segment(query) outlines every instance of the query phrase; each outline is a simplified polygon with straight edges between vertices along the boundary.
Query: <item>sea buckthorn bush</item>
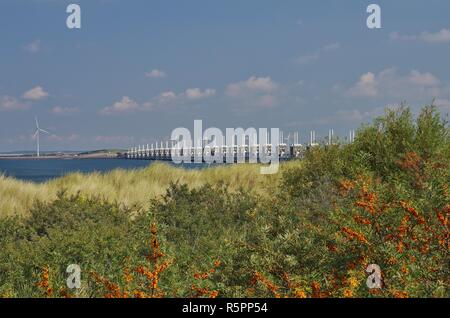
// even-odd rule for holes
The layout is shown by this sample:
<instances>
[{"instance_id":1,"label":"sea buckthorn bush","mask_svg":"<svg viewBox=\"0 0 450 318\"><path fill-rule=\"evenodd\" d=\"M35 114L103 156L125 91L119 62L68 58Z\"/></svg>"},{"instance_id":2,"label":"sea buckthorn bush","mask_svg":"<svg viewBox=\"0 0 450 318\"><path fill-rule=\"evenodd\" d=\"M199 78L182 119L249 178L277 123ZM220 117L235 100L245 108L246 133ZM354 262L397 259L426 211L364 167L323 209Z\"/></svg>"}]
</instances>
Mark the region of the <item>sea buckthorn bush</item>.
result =
<instances>
[{"instance_id":1,"label":"sea buckthorn bush","mask_svg":"<svg viewBox=\"0 0 450 318\"><path fill-rule=\"evenodd\" d=\"M36 201L28 216L0 218L0 297L146 297L411 297L449 297L450 138L448 124L433 106L426 106L415 119L407 107L386 111L385 115L360 128L354 143L317 147L308 152L303 160L282 165L280 178L274 178L271 193L235 186L216 180L197 187L181 182L171 183L161 197L150 199L149 209L82 194L68 194L62 190L53 202ZM82 287L78 290L70 290L65 286L68 264L79 264L82 270ZM382 282L380 289L368 289L366 267L375 263L381 268Z\"/></svg>"}]
</instances>

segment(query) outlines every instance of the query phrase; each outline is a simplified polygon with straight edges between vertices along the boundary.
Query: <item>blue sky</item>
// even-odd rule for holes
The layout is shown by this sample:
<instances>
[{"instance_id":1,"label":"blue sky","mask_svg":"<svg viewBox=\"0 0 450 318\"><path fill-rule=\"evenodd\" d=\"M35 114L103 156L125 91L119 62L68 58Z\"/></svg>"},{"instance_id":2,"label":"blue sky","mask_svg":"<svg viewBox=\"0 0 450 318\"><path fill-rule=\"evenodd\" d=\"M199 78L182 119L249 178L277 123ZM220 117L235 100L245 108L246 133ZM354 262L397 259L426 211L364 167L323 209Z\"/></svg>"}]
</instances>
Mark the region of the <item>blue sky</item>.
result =
<instances>
[{"instance_id":1,"label":"blue sky","mask_svg":"<svg viewBox=\"0 0 450 318\"><path fill-rule=\"evenodd\" d=\"M357 1L193 0L189 1L111 0L68 1L60 0L1 0L0 8L0 151L34 149L34 116L38 115L41 126L52 133L41 140L43 150L74 149L82 150L128 146L167 138L175 127L192 128L194 119L203 119L203 127L280 127L286 133L299 131L301 140L305 141L311 129L315 129L318 136L325 136L331 127L341 136L382 113L384 107L406 101L415 111L434 98L444 114L450 111L450 1ZM79 3L82 11L82 30L69 30L66 26L66 6L70 3ZM371 3L380 4L382 11L382 30L369 30L366 25L366 6Z\"/></svg>"}]
</instances>

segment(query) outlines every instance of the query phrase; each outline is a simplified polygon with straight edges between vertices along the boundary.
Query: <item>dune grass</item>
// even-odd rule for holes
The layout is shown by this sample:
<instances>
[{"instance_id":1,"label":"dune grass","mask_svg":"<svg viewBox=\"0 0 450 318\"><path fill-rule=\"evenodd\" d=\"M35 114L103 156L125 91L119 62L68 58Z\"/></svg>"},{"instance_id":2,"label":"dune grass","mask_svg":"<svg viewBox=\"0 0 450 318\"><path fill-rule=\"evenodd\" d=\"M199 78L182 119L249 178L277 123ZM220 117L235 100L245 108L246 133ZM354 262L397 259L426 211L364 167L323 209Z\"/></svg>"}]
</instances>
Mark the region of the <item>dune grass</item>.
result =
<instances>
[{"instance_id":1,"label":"dune grass","mask_svg":"<svg viewBox=\"0 0 450 318\"><path fill-rule=\"evenodd\" d=\"M186 169L163 163L155 163L146 168L130 170L116 169L106 173L74 173L40 184L18 180L0 175L0 217L15 215L26 216L33 203L37 200L48 202L55 199L58 191L66 190L68 194L75 194L79 191L82 195L100 197L111 201L115 201L129 207L136 206L147 208L150 199L164 194L171 182L187 183L191 188L199 187L207 183L215 184L223 180L232 190L242 187L262 195L276 190L281 173L270 175L260 175L260 166L256 164L246 164L226 165L201 169ZM281 170L287 166L300 165L299 161L295 161L281 164Z\"/></svg>"},{"instance_id":2,"label":"dune grass","mask_svg":"<svg viewBox=\"0 0 450 318\"><path fill-rule=\"evenodd\" d=\"M252 297L449 297L448 241L450 208L450 132L433 107L425 107L415 122L408 108L388 110L386 115L358 132L358 136L352 144L315 147L306 152L303 160L283 163L277 175L261 175L257 165L230 165L198 170L187 170L160 163L138 170L115 170L105 174L73 174L41 184L32 184L2 177L0 183L2 215L17 213L24 218L0 217L0 297ZM67 264L79 264L83 271L81 291L66 290ZM376 264L383 275L378 275L378 289L367 286L367 267ZM141 205L144 210L139 214L133 205ZM51 202L32 204L35 199ZM229 184L227 190L220 182ZM160 196L160 200L148 200Z\"/></svg>"}]
</instances>

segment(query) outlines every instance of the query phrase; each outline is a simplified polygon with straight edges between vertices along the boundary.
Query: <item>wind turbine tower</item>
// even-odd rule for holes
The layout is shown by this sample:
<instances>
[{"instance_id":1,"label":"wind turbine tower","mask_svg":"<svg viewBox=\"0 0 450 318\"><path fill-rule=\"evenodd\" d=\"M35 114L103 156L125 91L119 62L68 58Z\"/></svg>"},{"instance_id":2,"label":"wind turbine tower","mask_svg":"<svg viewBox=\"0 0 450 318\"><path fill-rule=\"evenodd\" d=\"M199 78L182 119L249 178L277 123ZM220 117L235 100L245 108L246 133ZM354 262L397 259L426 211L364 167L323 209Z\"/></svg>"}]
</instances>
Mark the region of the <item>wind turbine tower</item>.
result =
<instances>
[{"instance_id":1,"label":"wind turbine tower","mask_svg":"<svg viewBox=\"0 0 450 318\"><path fill-rule=\"evenodd\" d=\"M36 153L37 157L40 157L40 132L43 132L49 134L49 132L45 130L40 128L39 126L38 119L39 118L35 117L36 126L36 130L33 136L36 137L37 143L37 151Z\"/></svg>"}]
</instances>

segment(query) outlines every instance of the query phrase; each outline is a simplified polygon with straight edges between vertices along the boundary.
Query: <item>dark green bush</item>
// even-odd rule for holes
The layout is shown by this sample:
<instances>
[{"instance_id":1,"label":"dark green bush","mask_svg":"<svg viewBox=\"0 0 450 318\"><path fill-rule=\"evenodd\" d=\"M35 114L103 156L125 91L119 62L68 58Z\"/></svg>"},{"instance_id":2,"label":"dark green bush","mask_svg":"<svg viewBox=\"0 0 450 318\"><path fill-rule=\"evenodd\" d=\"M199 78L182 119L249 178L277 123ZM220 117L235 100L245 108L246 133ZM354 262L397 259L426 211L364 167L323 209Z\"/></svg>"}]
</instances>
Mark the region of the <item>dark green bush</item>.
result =
<instances>
[{"instance_id":1,"label":"dark green bush","mask_svg":"<svg viewBox=\"0 0 450 318\"><path fill-rule=\"evenodd\" d=\"M43 267L49 266L50 282L56 297L65 284L66 266L73 263L81 265L83 286L77 295L87 297L105 297L105 287L94 281L92 271L116 284L119 291L148 289L148 281L137 273L138 266L152 267L151 254L158 244L159 258L170 264L158 280L158 286L165 296L187 297L195 296L198 286L217 293L222 297L300 296L317 297L386 296L449 297L448 238L450 211L450 136L447 122L442 120L434 106L424 108L415 120L407 107L389 111L372 124L360 128L354 144L315 148L307 153L303 161L284 170L278 190L267 197L257 196L247 189L232 191L224 184L210 184L194 189L185 184L171 184L162 198L151 200L150 211L141 211L97 198L86 198L79 194L71 196L61 192L55 201L48 203L36 202L26 219L6 218L0 220L0 295L11 297L42 297L44 291L36 286ZM374 293L365 286L365 268L370 262L381 266L385 284L381 291ZM135 276L130 284L125 277L125 267ZM156 224L151 235L150 226Z\"/></svg>"}]
</instances>

